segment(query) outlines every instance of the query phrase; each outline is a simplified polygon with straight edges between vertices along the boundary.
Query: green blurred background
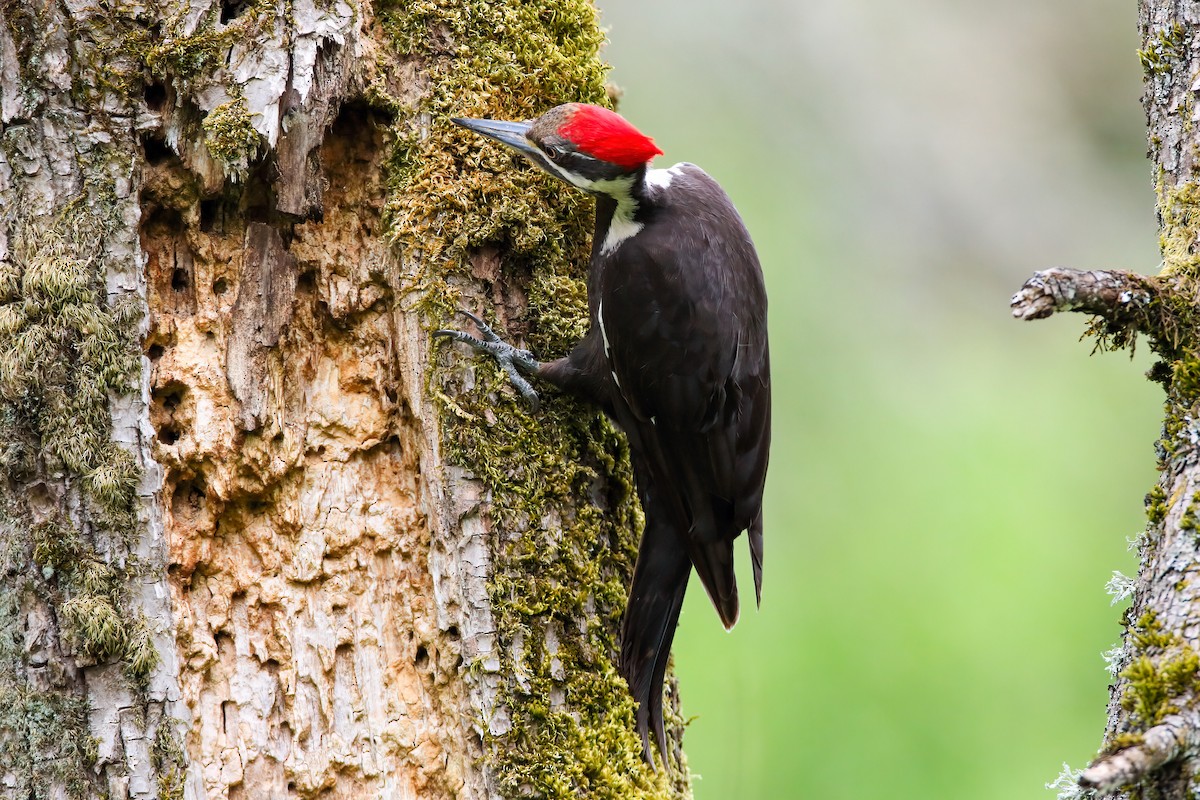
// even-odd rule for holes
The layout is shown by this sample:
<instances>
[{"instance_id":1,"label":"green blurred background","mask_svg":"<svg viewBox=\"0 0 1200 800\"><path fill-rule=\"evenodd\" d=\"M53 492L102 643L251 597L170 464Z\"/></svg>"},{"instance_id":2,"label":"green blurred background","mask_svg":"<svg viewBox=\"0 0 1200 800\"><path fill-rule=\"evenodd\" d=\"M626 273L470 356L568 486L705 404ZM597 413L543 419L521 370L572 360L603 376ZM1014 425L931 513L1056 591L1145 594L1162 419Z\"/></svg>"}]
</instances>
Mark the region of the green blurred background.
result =
<instances>
[{"instance_id":1,"label":"green blurred background","mask_svg":"<svg viewBox=\"0 0 1200 800\"><path fill-rule=\"evenodd\" d=\"M776 434L768 491L764 604L726 635L701 591L690 592L675 650L686 715L695 716L685 740L700 800L751 798L1044 798L1063 761L1082 767L1100 745L1109 680L1100 654L1118 640L1121 608L1103 590L1114 570L1136 571L1126 540L1143 529L1142 498L1152 483L1161 394L1144 380L1146 353L1089 356L1082 316L1021 324L1009 318L1008 298L1035 269L1053 265L1158 270L1157 234L1140 96L1136 4L1130 0L910 0L902 5L879 0L598 0L611 42L606 55L625 94L620 109L665 149L660 167L685 159L705 166L732 194L760 248L771 298Z\"/></svg>"}]
</instances>

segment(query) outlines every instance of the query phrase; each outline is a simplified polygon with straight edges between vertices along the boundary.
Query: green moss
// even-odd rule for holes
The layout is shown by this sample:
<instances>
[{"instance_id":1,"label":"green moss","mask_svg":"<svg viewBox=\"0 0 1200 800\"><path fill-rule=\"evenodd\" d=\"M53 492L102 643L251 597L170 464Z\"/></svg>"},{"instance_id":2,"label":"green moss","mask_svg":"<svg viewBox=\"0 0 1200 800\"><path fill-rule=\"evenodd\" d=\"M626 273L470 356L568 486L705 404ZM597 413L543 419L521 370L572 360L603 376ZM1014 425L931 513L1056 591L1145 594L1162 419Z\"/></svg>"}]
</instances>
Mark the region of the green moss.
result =
<instances>
[{"instance_id":1,"label":"green moss","mask_svg":"<svg viewBox=\"0 0 1200 800\"><path fill-rule=\"evenodd\" d=\"M1147 609L1131 627L1129 633L1130 642L1135 652L1144 654L1150 651L1163 652L1180 642L1176 637L1164 632L1162 624L1154 611Z\"/></svg>"},{"instance_id":2,"label":"green moss","mask_svg":"<svg viewBox=\"0 0 1200 800\"><path fill-rule=\"evenodd\" d=\"M190 36L171 36L147 49L145 62L155 76L166 78L180 78L185 81L191 77L210 74L220 64L222 55L236 40L231 33L225 30L218 31L208 28Z\"/></svg>"},{"instance_id":3,"label":"green moss","mask_svg":"<svg viewBox=\"0 0 1200 800\"><path fill-rule=\"evenodd\" d=\"M1200 186L1192 182L1186 182L1169 188L1161 174L1158 181L1158 205L1161 218L1160 247L1164 263L1164 272L1168 274L1186 273L1195 278L1200 261L1200 254L1194 252L1192 245L1196 231L1200 228Z\"/></svg>"},{"instance_id":4,"label":"green moss","mask_svg":"<svg viewBox=\"0 0 1200 800\"><path fill-rule=\"evenodd\" d=\"M1131 722L1146 729L1158 724L1169 715L1180 710L1174 701L1194 693L1200 685L1197 680L1197 673L1200 669L1200 656L1195 651L1183 648L1170 657L1165 656L1156 661L1145 655L1136 658L1120 674L1127 682L1121 700L1122 708L1130 714Z\"/></svg>"},{"instance_id":5,"label":"green moss","mask_svg":"<svg viewBox=\"0 0 1200 800\"><path fill-rule=\"evenodd\" d=\"M1123 732L1112 737L1106 744L1104 751L1106 753L1115 753L1128 748L1140 745L1144 742L1144 736L1142 733L1128 732Z\"/></svg>"},{"instance_id":6,"label":"green moss","mask_svg":"<svg viewBox=\"0 0 1200 800\"><path fill-rule=\"evenodd\" d=\"M1146 496L1145 501L1145 508L1148 521L1153 525L1157 525L1161 523L1166 516L1169 509L1166 503L1166 493L1162 486L1156 484Z\"/></svg>"},{"instance_id":7,"label":"green moss","mask_svg":"<svg viewBox=\"0 0 1200 800\"><path fill-rule=\"evenodd\" d=\"M188 11L168 19L163 32L152 35L132 19L105 37L109 50L120 53L122 58L117 67L110 66L101 58L91 65L102 83L118 94L135 99L147 72L157 79L171 84L179 97L179 109L174 119L186 127L179 139L202 138L212 158L223 166L225 174L239 180L258 156L261 137L254 128L241 85L226 75L221 87L230 99L214 107L201 117L192 112L197 105L195 93L213 85L234 46L271 35L278 21L279 8L265 0L252 0L241 7L235 18L221 23L222 6L213 5L197 23Z\"/></svg>"},{"instance_id":8,"label":"green moss","mask_svg":"<svg viewBox=\"0 0 1200 800\"><path fill-rule=\"evenodd\" d=\"M182 800L184 796L187 760L182 747L164 719L160 721L151 750L151 755L158 778L158 800Z\"/></svg>"},{"instance_id":9,"label":"green moss","mask_svg":"<svg viewBox=\"0 0 1200 800\"><path fill-rule=\"evenodd\" d=\"M1125 680L1120 702L1122 707L1129 715L1129 723L1143 731L1161 722L1167 716L1180 710L1176 703L1190 697L1200 689L1200 656L1177 635L1167 633L1154 611L1147 610L1129 627L1128 638L1131 651L1136 655L1119 675ZM1129 735L1137 735L1137 730Z\"/></svg>"},{"instance_id":10,"label":"green moss","mask_svg":"<svg viewBox=\"0 0 1200 800\"><path fill-rule=\"evenodd\" d=\"M108 394L130 392L139 367L135 324L141 313L129 305L110 306L105 296L103 271L96 256L102 252L100 228L88 226L87 217L76 207L64 209L58 220L31 222L16 230L12 259L0 266L0 406L4 427L28 430L27 444L36 443L52 469L61 468L78 477L95 519L111 530L131 534L138 470L129 452L109 441ZM33 466L23 447L21 453L5 459L10 467Z\"/></svg>"},{"instance_id":11,"label":"green moss","mask_svg":"<svg viewBox=\"0 0 1200 800\"><path fill-rule=\"evenodd\" d=\"M1190 182L1168 187L1165 173L1160 171L1157 182L1158 207L1161 221L1160 244L1164 267L1161 277L1146 279L1153 299L1145 308L1137 326L1153 333L1151 347L1161 359L1149 372L1148 377L1162 384L1167 394L1162 435L1157 444L1161 469L1180 454L1191 452L1193 435L1188 429L1200 415L1200 354L1190 344L1200 338L1200 315L1194 302L1195 287L1200 284L1200 254L1192 245L1200 236L1200 185ZM1146 507L1152 523L1161 522L1172 503L1152 503ZM1196 528L1195 514L1186 509L1180 524L1192 529Z\"/></svg>"},{"instance_id":12,"label":"green moss","mask_svg":"<svg viewBox=\"0 0 1200 800\"><path fill-rule=\"evenodd\" d=\"M105 220L90 213L81 198L55 216L27 222L15 229L11 259L0 263L0 427L13 433L17 446L6 451L2 459L10 479L32 479L40 458L44 469L65 474L68 484L81 494L83 520L128 546L137 538L136 489L141 474L131 452L111 441L108 395L132 392L140 367L136 327L141 312L135 304L111 305L107 299L102 260ZM107 563L76 524L62 515L41 518L36 524L23 523L29 511L17 511L10 525L15 532L25 529L32 563L40 569L48 593L59 595L59 611L66 633L80 653L98 661L121 660L131 678L140 683L147 678L157 660L143 617L128 610L126 591L130 561ZM116 208L115 200L101 196L97 202Z\"/></svg>"},{"instance_id":13,"label":"green moss","mask_svg":"<svg viewBox=\"0 0 1200 800\"><path fill-rule=\"evenodd\" d=\"M127 674L138 684L143 684L159 661L142 613L129 613L126 600L127 570L104 562L68 521L57 519L40 522L30 529L29 539L33 546L33 562L39 568L44 579L57 587L64 597L59 611L65 634L79 652L97 661L119 660L124 662Z\"/></svg>"},{"instance_id":14,"label":"green moss","mask_svg":"<svg viewBox=\"0 0 1200 800\"><path fill-rule=\"evenodd\" d=\"M509 279L516 275L557 275L568 281L582 278L578 265L587 258L588 200L573 189L526 168L514 168L513 156L448 122L451 115L517 119L530 118L559 103L568 101L607 102L603 84L605 69L596 56L603 37L597 25L595 8L582 0L547 6L514 2L491 4L479 1L463 3L427 2L382 5L379 16L402 52L426 56L432 85L421 106L433 116L432 135L418 138L413 131L400 131L405 143L398 151L399 168L391 172L385 218L403 250L420 252L423 271L410 277L413 286L422 290L429 314L445 319L457 305L457 293L447 284L446 277L469 275L466 260L474 248L487 244L503 247ZM539 343L562 345L546 337Z\"/></svg>"},{"instance_id":15,"label":"green moss","mask_svg":"<svg viewBox=\"0 0 1200 800\"><path fill-rule=\"evenodd\" d=\"M218 106L208 113L202 123L205 144L212 155L224 163L227 173L240 174L246 170L257 153L260 137L252 124L245 98L238 96L228 102Z\"/></svg>"},{"instance_id":16,"label":"green moss","mask_svg":"<svg viewBox=\"0 0 1200 800\"><path fill-rule=\"evenodd\" d=\"M486 739L487 756L504 796L619 798L673 797L687 794L687 774L654 773L642 760L633 725L633 703L612 662L640 525L624 438L595 410L548 391L539 413L530 412L492 362L479 358L470 390L439 368L429 378L429 390L441 413L443 456L476 476L487 488L496 565L490 591L497 622L503 701L512 719L511 731ZM586 275L591 225L591 201L576 191L517 163L510 153L450 124L450 115L526 120L563 101L606 103L605 70L597 55L603 40L592 4L581 0L547 4L426 1L380 5L378 15L400 54L421 59L432 81L420 107L432 122L427 136L401 125L391 159L385 217L397 247L413 269L403 277L407 288L420 292L420 307L433 327L450 323L461 301L457 287L472 281L470 259L482 248L497 248L503 257L497 282L510 294L528 298L521 324L526 343L542 360L562 355L587 330ZM402 108L381 83L372 90L381 106Z\"/></svg>"},{"instance_id":17,"label":"green moss","mask_svg":"<svg viewBox=\"0 0 1200 800\"><path fill-rule=\"evenodd\" d=\"M1200 397L1200 360L1189 358L1185 359L1178 359L1170 363L1171 371L1171 389L1181 397L1193 401Z\"/></svg>"},{"instance_id":18,"label":"green moss","mask_svg":"<svg viewBox=\"0 0 1200 800\"><path fill-rule=\"evenodd\" d=\"M21 662L25 657L23 606L33 601L36 592L29 580L9 580L0 585L0 759L6 779L4 797L47 798L52 787L61 787L72 800L97 796L91 781L97 757L96 746L88 727L88 703L82 697L35 689L19 678ZM0 564L11 566L14 552L0 553ZM0 519L3 532L11 535L13 531L7 520Z\"/></svg>"},{"instance_id":19,"label":"green moss","mask_svg":"<svg viewBox=\"0 0 1200 800\"><path fill-rule=\"evenodd\" d=\"M127 35L134 37L132 50L138 53L151 74L158 78L171 80L182 94L188 92L202 79L208 77L224 64L229 49L240 42L253 39L265 34L274 21L277 6L264 0L252 0L235 19L223 24L219 22L220 6L214 5L194 29L185 33L191 24L190 14L180 13L169 21L163 35L152 40L145 37L134 27L127 28Z\"/></svg>"},{"instance_id":20,"label":"green moss","mask_svg":"<svg viewBox=\"0 0 1200 800\"><path fill-rule=\"evenodd\" d=\"M29 222L16 230L12 259L0 266L0 405L11 425L30 429L40 442L44 457L85 480L85 494L101 513L102 521L120 524L131 509L136 471L128 454L109 441L108 394L130 392L139 368L135 323L139 315L126 306L110 306L105 296L103 271L97 257L102 251L101 229L90 224L79 206L64 209L56 220Z\"/></svg>"},{"instance_id":21,"label":"green moss","mask_svg":"<svg viewBox=\"0 0 1200 800\"><path fill-rule=\"evenodd\" d=\"M1138 58L1147 75L1152 76L1169 74L1176 64L1186 55L1187 49L1186 32L1183 26L1178 23L1173 23L1150 37L1145 48L1137 51Z\"/></svg>"},{"instance_id":22,"label":"green moss","mask_svg":"<svg viewBox=\"0 0 1200 800\"><path fill-rule=\"evenodd\" d=\"M97 757L95 741L90 736L87 719L88 705L85 699L48 692L39 692L0 678L0 758L5 774L15 781L15 785L5 784L6 797L43 798L50 787L62 787L73 800L97 796L90 780Z\"/></svg>"}]
</instances>

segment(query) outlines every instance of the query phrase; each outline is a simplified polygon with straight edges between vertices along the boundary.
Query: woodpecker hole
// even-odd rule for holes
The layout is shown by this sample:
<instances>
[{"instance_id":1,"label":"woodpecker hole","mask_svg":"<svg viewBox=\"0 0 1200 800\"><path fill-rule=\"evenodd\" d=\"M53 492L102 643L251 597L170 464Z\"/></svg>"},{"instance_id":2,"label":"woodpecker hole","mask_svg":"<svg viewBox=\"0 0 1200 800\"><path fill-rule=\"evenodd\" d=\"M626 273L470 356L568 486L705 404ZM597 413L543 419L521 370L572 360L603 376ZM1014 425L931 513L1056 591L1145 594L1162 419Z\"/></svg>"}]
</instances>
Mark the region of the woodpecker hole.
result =
<instances>
[{"instance_id":1,"label":"woodpecker hole","mask_svg":"<svg viewBox=\"0 0 1200 800\"><path fill-rule=\"evenodd\" d=\"M175 444L183 435L188 430L180 411L188 391L188 386L178 381L172 381L153 391L151 398L151 420L155 427L159 442L168 446Z\"/></svg>"},{"instance_id":2,"label":"woodpecker hole","mask_svg":"<svg viewBox=\"0 0 1200 800\"><path fill-rule=\"evenodd\" d=\"M224 295L228 290L228 283L226 279L222 277L214 281L212 288L215 295Z\"/></svg>"},{"instance_id":3,"label":"woodpecker hole","mask_svg":"<svg viewBox=\"0 0 1200 800\"><path fill-rule=\"evenodd\" d=\"M153 391L152 400L163 410L173 413L180 405L188 390L186 385L177 381L173 381Z\"/></svg>"},{"instance_id":4,"label":"woodpecker hole","mask_svg":"<svg viewBox=\"0 0 1200 800\"><path fill-rule=\"evenodd\" d=\"M428 666L429 660L429 654L425 645L419 645L416 651L414 663L417 668L423 670Z\"/></svg>"},{"instance_id":5,"label":"woodpecker hole","mask_svg":"<svg viewBox=\"0 0 1200 800\"><path fill-rule=\"evenodd\" d=\"M173 291L180 292L184 292L188 290L190 285L189 276L186 270L182 268L177 268L173 270L170 284Z\"/></svg>"},{"instance_id":6,"label":"woodpecker hole","mask_svg":"<svg viewBox=\"0 0 1200 800\"><path fill-rule=\"evenodd\" d=\"M220 20L220 24L227 24L242 15L247 10L247 4L238 0L225 0L221 3Z\"/></svg>"},{"instance_id":7,"label":"woodpecker hole","mask_svg":"<svg viewBox=\"0 0 1200 800\"><path fill-rule=\"evenodd\" d=\"M164 138L156 136L147 136L142 138L142 143L145 156L147 163L152 166L157 166L166 163L175 157L175 155L168 145Z\"/></svg>"},{"instance_id":8,"label":"woodpecker hole","mask_svg":"<svg viewBox=\"0 0 1200 800\"><path fill-rule=\"evenodd\" d=\"M171 497L171 507L172 515L178 520L182 521L193 520L200 516L205 509L206 503L206 494L203 480L198 477L196 479L182 482L176 485Z\"/></svg>"},{"instance_id":9,"label":"woodpecker hole","mask_svg":"<svg viewBox=\"0 0 1200 800\"><path fill-rule=\"evenodd\" d=\"M161 110L166 103L167 93L165 86L159 82L153 82L146 85L144 89L144 100L149 110L156 112Z\"/></svg>"},{"instance_id":10,"label":"woodpecker hole","mask_svg":"<svg viewBox=\"0 0 1200 800\"><path fill-rule=\"evenodd\" d=\"M211 233L215 230L218 218L222 208L222 200L219 198L200 200L200 228L202 232Z\"/></svg>"}]
</instances>

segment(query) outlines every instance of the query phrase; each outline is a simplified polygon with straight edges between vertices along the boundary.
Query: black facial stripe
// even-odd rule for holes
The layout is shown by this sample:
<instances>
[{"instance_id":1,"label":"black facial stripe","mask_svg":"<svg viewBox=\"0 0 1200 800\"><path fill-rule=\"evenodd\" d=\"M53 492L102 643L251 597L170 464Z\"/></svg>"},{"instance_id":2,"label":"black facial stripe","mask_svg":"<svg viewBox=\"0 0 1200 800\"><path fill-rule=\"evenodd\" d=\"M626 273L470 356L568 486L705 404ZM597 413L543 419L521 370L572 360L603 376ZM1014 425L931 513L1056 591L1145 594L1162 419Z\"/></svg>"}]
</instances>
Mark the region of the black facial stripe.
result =
<instances>
[{"instance_id":1,"label":"black facial stripe","mask_svg":"<svg viewBox=\"0 0 1200 800\"><path fill-rule=\"evenodd\" d=\"M553 175L558 175L551 163L547 155L539 149L534 152L524 154L528 159L536 164L541 169Z\"/></svg>"},{"instance_id":2,"label":"black facial stripe","mask_svg":"<svg viewBox=\"0 0 1200 800\"><path fill-rule=\"evenodd\" d=\"M605 180L618 177L626 173L624 169L589 155L575 151L570 151L556 160L557 164L567 171L580 175L590 180Z\"/></svg>"}]
</instances>

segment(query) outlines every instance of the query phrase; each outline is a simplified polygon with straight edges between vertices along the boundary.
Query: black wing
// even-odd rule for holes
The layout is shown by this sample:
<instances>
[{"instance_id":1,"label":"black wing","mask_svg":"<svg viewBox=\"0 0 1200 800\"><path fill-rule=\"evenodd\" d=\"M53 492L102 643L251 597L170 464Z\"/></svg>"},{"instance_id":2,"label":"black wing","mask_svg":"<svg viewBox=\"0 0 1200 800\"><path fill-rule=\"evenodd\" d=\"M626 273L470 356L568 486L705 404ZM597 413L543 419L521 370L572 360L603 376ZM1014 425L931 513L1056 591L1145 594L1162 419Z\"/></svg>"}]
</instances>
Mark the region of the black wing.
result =
<instances>
[{"instance_id":1,"label":"black wing","mask_svg":"<svg viewBox=\"0 0 1200 800\"><path fill-rule=\"evenodd\" d=\"M620 269L606 269L596 310L616 386L615 416L630 437L632 450L645 462L643 472L661 496L661 506L671 510L699 576L727 628L736 622L738 611L732 552L733 539L759 520L770 433L770 391L765 292L758 260L746 229L722 189L698 168L689 166L679 172L651 208L642 231L620 246ZM758 582L761 568L761 535L750 537Z\"/></svg>"},{"instance_id":2,"label":"black wing","mask_svg":"<svg viewBox=\"0 0 1200 800\"><path fill-rule=\"evenodd\" d=\"M665 760L665 735L662 717L662 683L691 565L695 568L727 629L738 620L738 601L733 566L733 541L747 529L757 596L761 596L762 554L761 505L770 438L770 388L765 293L757 257L743 224L722 190L698 168L688 166L642 219L645 228L625 243L601 273L596 314L611 377L610 410L629 438L646 524L623 625L621 668L639 705L637 726L649 759L648 732L652 727Z\"/></svg>"}]
</instances>

